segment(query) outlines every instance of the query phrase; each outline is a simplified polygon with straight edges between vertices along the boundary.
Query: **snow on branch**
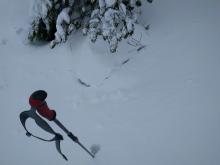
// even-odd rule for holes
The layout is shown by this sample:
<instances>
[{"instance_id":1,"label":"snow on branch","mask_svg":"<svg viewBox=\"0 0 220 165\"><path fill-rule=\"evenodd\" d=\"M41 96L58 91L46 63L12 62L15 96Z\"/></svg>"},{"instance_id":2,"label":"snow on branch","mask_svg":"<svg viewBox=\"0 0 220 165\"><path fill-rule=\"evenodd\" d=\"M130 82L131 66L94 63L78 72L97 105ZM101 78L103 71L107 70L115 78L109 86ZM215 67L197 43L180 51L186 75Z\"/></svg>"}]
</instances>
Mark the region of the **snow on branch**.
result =
<instances>
[{"instance_id":1,"label":"snow on branch","mask_svg":"<svg viewBox=\"0 0 220 165\"><path fill-rule=\"evenodd\" d=\"M55 38L51 43L51 48L52 48L58 43L67 41L66 40L66 39L68 32L68 26L70 23L70 18L69 14L70 12L70 8L68 7L66 8L64 8L60 13L57 18L56 25L56 30L57 30L55 34Z\"/></svg>"},{"instance_id":2,"label":"snow on branch","mask_svg":"<svg viewBox=\"0 0 220 165\"><path fill-rule=\"evenodd\" d=\"M140 13L141 0L37 0L33 7L35 15L32 22L29 34L29 40L33 42L37 40L42 40L51 41L51 48L52 48L59 43L66 41L68 36L74 30L82 29L84 35L88 35L93 43L95 42L99 36L100 36L109 43L109 48L111 52L115 52L117 50L118 44L122 39L132 35L135 28L135 24ZM148 2L152 2L152 0L148 0Z\"/></svg>"}]
</instances>

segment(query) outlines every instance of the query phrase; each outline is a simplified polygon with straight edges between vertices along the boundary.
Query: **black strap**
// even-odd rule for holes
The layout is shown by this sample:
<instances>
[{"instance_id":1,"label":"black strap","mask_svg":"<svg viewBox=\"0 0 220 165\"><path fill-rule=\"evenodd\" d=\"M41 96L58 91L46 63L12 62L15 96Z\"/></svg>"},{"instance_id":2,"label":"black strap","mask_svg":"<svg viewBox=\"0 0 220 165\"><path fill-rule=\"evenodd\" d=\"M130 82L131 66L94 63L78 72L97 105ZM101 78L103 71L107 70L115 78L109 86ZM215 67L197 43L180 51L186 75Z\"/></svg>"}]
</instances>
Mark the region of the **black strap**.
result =
<instances>
[{"instance_id":1,"label":"black strap","mask_svg":"<svg viewBox=\"0 0 220 165\"><path fill-rule=\"evenodd\" d=\"M27 111L22 111L24 112L20 113L20 120L23 126L26 131L26 135L28 136L32 136L40 140L49 142L54 141L55 141L56 148L58 152L59 153L60 153L65 160L68 160L66 156L62 153L60 146L60 141L64 139L63 138L61 134L57 133L51 128L49 124L36 113L36 109L35 108L31 108L31 109ZM55 136L51 139L45 139L35 135L31 133L30 132L26 127L26 120L29 118L33 118L31 119L35 120L36 124L41 128L47 132L54 135Z\"/></svg>"}]
</instances>

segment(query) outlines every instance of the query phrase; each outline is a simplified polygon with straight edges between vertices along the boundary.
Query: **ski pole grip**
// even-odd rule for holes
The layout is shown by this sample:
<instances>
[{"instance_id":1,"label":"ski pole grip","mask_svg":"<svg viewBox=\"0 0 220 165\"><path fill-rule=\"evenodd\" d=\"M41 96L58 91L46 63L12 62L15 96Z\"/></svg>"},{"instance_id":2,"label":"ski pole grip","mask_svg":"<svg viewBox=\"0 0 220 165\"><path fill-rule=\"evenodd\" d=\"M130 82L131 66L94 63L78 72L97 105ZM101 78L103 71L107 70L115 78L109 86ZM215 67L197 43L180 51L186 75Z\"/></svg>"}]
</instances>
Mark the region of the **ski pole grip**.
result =
<instances>
[{"instance_id":1,"label":"ski pole grip","mask_svg":"<svg viewBox=\"0 0 220 165\"><path fill-rule=\"evenodd\" d=\"M31 106L32 107L36 108L37 112L42 116L50 121L54 120L56 117L56 113L55 111L50 109L47 104L45 100L47 96L47 93L46 92L42 90L38 90L31 94L30 98L29 99L29 103Z\"/></svg>"}]
</instances>

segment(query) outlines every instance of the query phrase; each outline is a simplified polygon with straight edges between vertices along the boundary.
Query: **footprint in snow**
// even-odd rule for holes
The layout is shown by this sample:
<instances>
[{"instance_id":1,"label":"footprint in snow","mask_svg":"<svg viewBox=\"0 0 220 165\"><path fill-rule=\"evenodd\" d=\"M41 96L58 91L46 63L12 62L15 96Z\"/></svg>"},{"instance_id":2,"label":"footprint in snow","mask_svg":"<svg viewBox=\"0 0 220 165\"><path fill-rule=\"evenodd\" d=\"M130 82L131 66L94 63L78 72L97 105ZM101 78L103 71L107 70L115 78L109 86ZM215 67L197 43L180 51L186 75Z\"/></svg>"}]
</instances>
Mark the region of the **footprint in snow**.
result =
<instances>
[{"instance_id":1,"label":"footprint in snow","mask_svg":"<svg viewBox=\"0 0 220 165\"><path fill-rule=\"evenodd\" d=\"M101 148L101 146L97 144L93 144L90 148L92 154L95 155L98 153Z\"/></svg>"},{"instance_id":2,"label":"footprint in snow","mask_svg":"<svg viewBox=\"0 0 220 165\"><path fill-rule=\"evenodd\" d=\"M6 39L2 39L0 42L0 45L6 45L7 44L7 40Z\"/></svg>"}]
</instances>

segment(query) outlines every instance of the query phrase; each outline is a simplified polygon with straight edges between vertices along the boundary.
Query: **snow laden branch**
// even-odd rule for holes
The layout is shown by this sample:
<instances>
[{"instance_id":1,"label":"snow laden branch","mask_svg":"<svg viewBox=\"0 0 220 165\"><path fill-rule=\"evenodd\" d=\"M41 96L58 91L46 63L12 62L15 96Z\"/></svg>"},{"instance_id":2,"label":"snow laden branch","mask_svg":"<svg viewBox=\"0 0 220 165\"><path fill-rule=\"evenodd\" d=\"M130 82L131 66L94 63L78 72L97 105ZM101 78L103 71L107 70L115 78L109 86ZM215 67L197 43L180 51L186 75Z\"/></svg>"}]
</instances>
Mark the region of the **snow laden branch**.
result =
<instances>
[{"instance_id":1,"label":"snow laden branch","mask_svg":"<svg viewBox=\"0 0 220 165\"><path fill-rule=\"evenodd\" d=\"M70 18L69 14L70 12L70 8L68 7L66 8L64 8L60 13L57 18L56 25L56 29L55 38L51 43L51 48L52 48L58 43L65 42L67 38L67 36L70 32L70 31L69 27L72 27L68 25L70 24Z\"/></svg>"},{"instance_id":2,"label":"snow laden branch","mask_svg":"<svg viewBox=\"0 0 220 165\"><path fill-rule=\"evenodd\" d=\"M122 39L132 35L134 31L135 24L140 13L141 0L36 0L36 1L33 7L35 15L33 18L33 20L29 34L29 40L33 42L38 40L42 41L51 41L51 48L55 47L58 44L67 40L68 35L70 35L72 31L82 29L84 35L88 35L93 43L95 42L100 35L101 37L109 43L110 51L113 52L117 51L118 44ZM153 2L150 0L148 0L148 2Z\"/></svg>"}]
</instances>

